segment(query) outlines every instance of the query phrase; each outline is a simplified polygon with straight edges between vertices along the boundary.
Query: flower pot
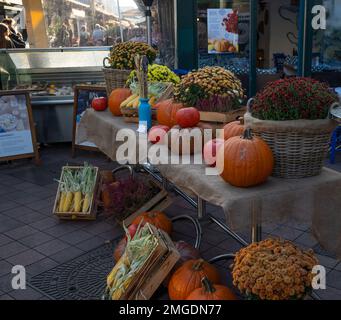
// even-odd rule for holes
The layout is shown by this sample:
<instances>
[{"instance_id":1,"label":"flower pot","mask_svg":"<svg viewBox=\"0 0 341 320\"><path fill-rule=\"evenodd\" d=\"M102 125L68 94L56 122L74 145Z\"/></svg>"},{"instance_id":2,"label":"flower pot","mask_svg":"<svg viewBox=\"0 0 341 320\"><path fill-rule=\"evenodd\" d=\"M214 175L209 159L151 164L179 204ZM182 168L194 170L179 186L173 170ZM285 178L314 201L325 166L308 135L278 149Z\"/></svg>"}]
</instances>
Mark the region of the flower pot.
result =
<instances>
[{"instance_id":1,"label":"flower pot","mask_svg":"<svg viewBox=\"0 0 341 320\"><path fill-rule=\"evenodd\" d=\"M245 126L251 128L255 134L259 136L268 143L275 157L275 167L272 176L291 179L302 178L319 175L321 171L328 152L329 144L332 132L337 127L337 122L331 119L307 120L302 119L300 120L278 121L260 120L252 116L251 107L253 99L250 99L247 107L247 112L244 117Z\"/></svg>"}]
</instances>

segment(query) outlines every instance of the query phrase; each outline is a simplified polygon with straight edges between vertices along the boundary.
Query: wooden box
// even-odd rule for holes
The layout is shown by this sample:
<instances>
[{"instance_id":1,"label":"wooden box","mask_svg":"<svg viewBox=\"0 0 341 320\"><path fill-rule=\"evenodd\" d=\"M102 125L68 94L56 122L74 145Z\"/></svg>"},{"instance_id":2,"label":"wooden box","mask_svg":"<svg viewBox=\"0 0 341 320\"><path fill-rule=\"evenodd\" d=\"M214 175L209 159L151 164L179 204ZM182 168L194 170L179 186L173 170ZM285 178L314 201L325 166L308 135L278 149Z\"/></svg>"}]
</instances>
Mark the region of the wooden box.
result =
<instances>
[{"instance_id":1,"label":"wooden box","mask_svg":"<svg viewBox=\"0 0 341 320\"><path fill-rule=\"evenodd\" d=\"M100 196L99 179L100 181L99 168L97 167L93 167L96 171L96 181L94 190L92 198L90 204L88 213L65 212L59 212L58 209L60 199L61 191L61 187L60 182L58 187L54 205L53 213L61 219L66 220L96 220L97 214L97 207L99 200ZM61 182L66 168L74 170L78 170L84 167L76 166L64 166L61 173L60 180Z\"/></svg>"},{"instance_id":2,"label":"wooden box","mask_svg":"<svg viewBox=\"0 0 341 320\"><path fill-rule=\"evenodd\" d=\"M122 225L129 226L133 221L137 217L141 214L145 212L156 211L161 211L165 210L169 206L170 206L172 202L172 198L170 197L168 193L161 185L150 178L147 178L147 182L151 184L160 191L152 198L148 201L141 207L137 209L124 219L123 220L116 217L115 218L118 223ZM101 171L100 174L101 176L110 174L112 171ZM114 181L116 181L115 175L113 177Z\"/></svg>"},{"instance_id":3,"label":"wooden box","mask_svg":"<svg viewBox=\"0 0 341 320\"><path fill-rule=\"evenodd\" d=\"M121 295L119 300L149 300L171 271L174 266L179 259L180 255L173 243L168 234L161 230L156 228L150 224L146 224L146 227L149 228L151 234L157 238L157 245L151 253L144 264L137 271L132 280L126 289ZM120 266L126 258L126 253L124 253L120 260L117 263L112 272L112 273L116 271L116 267ZM107 297L110 301L111 297L108 294L110 287L107 288Z\"/></svg>"},{"instance_id":4,"label":"wooden box","mask_svg":"<svg viewBox=\"0 0 341 320\"><path fill-rule=\"evenodd\" d=\"M216 112L204 112L200 111L200 120L204 122L210 122L221 123L226 124L235 121L240 117L243 117L246 112L246 107L242 107L244 108L241 108L224 113Z\"/></svg>"}]
</instances>

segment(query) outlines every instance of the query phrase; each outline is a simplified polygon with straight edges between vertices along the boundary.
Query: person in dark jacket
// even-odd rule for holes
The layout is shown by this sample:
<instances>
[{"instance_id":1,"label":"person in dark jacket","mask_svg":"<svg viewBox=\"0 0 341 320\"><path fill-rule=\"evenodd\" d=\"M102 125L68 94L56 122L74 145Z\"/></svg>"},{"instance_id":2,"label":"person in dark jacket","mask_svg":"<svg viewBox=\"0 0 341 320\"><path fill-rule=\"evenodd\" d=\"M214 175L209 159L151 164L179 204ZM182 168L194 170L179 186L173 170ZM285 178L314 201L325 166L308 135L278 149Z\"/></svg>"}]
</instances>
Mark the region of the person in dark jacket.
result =
<instances>
[{"instance_id":1,"label":"person in dark jacket","mask_svg":"<svg viewBox=\"0 0 341 320\"><path fill-rule=\"evenodd\" d=\"M15 48L25 48L26 46L22 36L21 33L17 32L16 31L13 26L14 24L14 20L10 18L7 18L3 19L2 23L7 25L9 29L9 37L11 40Z\"/></svg>"},{"instance_id":2,"label":"person in dark jacket","mask_svg":"<svg viewBox=\"0 0 341 320\"><path fill-rule=\"evenodd\" d=\"M13 43L9 37L10 33L9 29L7 25L3 23L0 23L0 49L10 49L15 48Z\"/></svg>"}]
</instances>

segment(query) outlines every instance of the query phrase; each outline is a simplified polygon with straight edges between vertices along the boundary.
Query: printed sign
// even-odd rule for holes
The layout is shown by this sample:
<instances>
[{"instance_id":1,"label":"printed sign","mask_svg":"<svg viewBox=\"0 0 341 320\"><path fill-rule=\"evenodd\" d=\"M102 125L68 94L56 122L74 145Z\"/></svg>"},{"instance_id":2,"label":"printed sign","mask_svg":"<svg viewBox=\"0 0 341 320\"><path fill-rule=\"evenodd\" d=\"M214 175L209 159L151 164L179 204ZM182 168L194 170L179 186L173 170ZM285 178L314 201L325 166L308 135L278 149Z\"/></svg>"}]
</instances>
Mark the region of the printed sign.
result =
<instances>
[{"instance_id":1,"label":"printed sign","mask_svg":"<svg viewBox=\"0 0 341 320\"><path fill-rule=\"evenodd\" d=\"M17 92L13 91L1 91L0 94L0 160L5 160L29 157L37 157L36 143L30 101L29 93L20 91Z\"/></svg>"},{"instance_id":2,"label":"printed sign","mask_svg":"<svg viewBox=\"0 0 341 320\"><path fill-rule=\"evenodd\" d=\"M207 24L208 26L208 54L220 54L235 53L239 51L238 40L238 11L230 9L209 9L207 14L208 20Z\"/></svg>"}]
</instances>

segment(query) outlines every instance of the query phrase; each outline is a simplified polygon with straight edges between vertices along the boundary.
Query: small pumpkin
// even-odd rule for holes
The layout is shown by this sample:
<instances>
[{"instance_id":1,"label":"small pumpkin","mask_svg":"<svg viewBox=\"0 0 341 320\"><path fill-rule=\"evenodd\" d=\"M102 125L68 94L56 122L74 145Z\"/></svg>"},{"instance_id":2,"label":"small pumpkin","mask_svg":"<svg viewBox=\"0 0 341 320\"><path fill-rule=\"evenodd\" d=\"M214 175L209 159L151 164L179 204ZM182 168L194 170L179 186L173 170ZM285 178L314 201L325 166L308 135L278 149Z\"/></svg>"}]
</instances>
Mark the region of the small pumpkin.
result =
<instances>
[{"instance_id":1,"label":"small pumpkin","mask_svg":"<svg viewBox=\"0 0 341 320\"><path fill-rule=\"evenodd\" d=\"M126 248L127 242L127 241L126 237L123 237L120 241L115 248L114 253L114 258L116 262L117 263L124 253Z\"/></svg>"},{"instance_id":2,"label":"small pumpkin","mask_svg":"<svg viewBox=\"0 0 341 320\"><path fill-rule=\"evenodd\" d=\"M236 296L234 295L230 289L226 287L221 285L214 284L206 277L205 276L202 280L202 287L196 289L191 293L189 295L186 299L187 300L195 300L193 301L200 300L206 300L210 301L223 300L237 300Z\"/></svg>"},{"instance_id":3,"label":"small pumpkin","mask_svg":"<svg viewBox=\"0 0 341 320\"><path fill-rule=\"evenodd\" d=\"M164 231L168 234L170 235L172 232L172 223L170 219L162 212L158 211L150 211L152 212L147 212L143 213L133 220L132 224L139 225L142 219L141 227L147 223L149 223L160 229Z\"/></svg>"},{"instance_id":4,"label":"small pumpkin","mask_svg":"<svg viewBox=\"0 0 341 320\"><path fill-rule=\"evenodd\" d=\"M164 143L165 139L166 135L167 137L167 133L170 129L169 127L162 125L156 125L158 126L153 126L150 130L148 134L148 141L152 143L153 144L162 143L160 144Z\"/></svg>"},{"instance_id":5,"label":"small pumpkin","mask_svg":"<svg viewBox=\"0 0 341 320\"><path fill-rule=\"evenodd\" d=\"M172 275L183 263L189 260L193 260L198 259L200 258L200 254L199 250L195 248L191 245L183 241L179 241L174 243L175 247L179 253L180 254L180 258L175 265L165 280L164 279L163 286L168 287L169 282Z\"/></svg>"},{"instance_id":6,"label":"small pumpkin","mask_svg":"<svg viewBox=\"0 0 341 320\"><path fill-rule=\"evenodd\" d=\"M238 121L234 121L224 126L224 139L225 141L231 138L236 136L240 136L244 133L245 129L244 122L244 118L242 117L240 117Z\"/></svg>"},{"instance_id":7,"label":"small pumpkin","mask_svg":"<svg viewBox=\"0 0 341 320\"><path fill-rule=\"evenodd\" d=\"M264 183L271 174L274 166L274 158L271 150L267 144L260 138L253 136L251 129L246 129L242 137L235 137L231 138L225 142L223 147L219 149L217 164L220 170L222 178L227 182L236 187L252 187ZM221 166L225 166L222 169Z\"/></svg>"},{"instance_id":8,"label":"small pumpkin","mask_svg":"<svg viewBox=\"0 0 341 320\"><path fill-rule=\"evenodd\" d=\"M111 112L114 116L122 116L121 110L120 107L121 103L131 96L132 93L131 93L130 89L126 88L117 88L119 89L114 89L111 93L109 97L108 105Z\"/></svg>"},{"instance_id":9,"label":"small pumpkin","mask_svg":"<svg viewBox=\"0 0 341 320\"><path fill-rule=\"evenodd\" d=\"M204 144L204 129L198 127L182 129L180 126L174 126L168 133L168 147L172 153L182 155L192 155L197 152L202 152Z\"/></svg>"},{"instance_id":10,"label":"small pumpkin","mask_svg":"<svg viewBox=\"0 0 341 320\"><path fill-rule=\"evenodd\" d=\"M220 276L217 270L214 266L203 260L199 259L200 260L190 260L186 262L179 268L176 271L172 276L168 286L168 290L169 296L171 300L185 300L190 293L196 289L201 287L201 282L202 278L206 277L215 284L220 283Z\"/></svg>"},{"instance_id":11,"label":"small pumpkin","mask_svg":"<svg viewBox=\"0 0 341 320\"><path fill-rule=\"evenodd\" d=\"M176 121L179 126L183 128L189 128L197 126L197 125L200 121L200 113L196 108L192 107L187 107L189 108L183 108L176 112Z\"/></svg>"},{"instance_id":12,"label":"small pumpkin","mask_svg":"<svg viewBox=\"0 0 341 320\"><path fill-rule=\"evenodd\" d=\"M160 125L164 125L170 127L170 128L176 125L177 124L176 120L176 116L177 112L184 106L180 103L176 103L171 99L166 100L162 101L155 105L155 109L157 110L157 120Z\"/></svg>"},{"instance_id":13,"label":"small pumpkin","mask_svg":"<svg viewBox=\"0 0 341 320\"><path fill-rule=\"evenodd\" d=\"M218 150L224 145L224 140L222 139L215 139L206 143L204 147L203 153L205 162L208 166L215 167L216 163L216 158Z\"/></svg>"}]
</instances>

